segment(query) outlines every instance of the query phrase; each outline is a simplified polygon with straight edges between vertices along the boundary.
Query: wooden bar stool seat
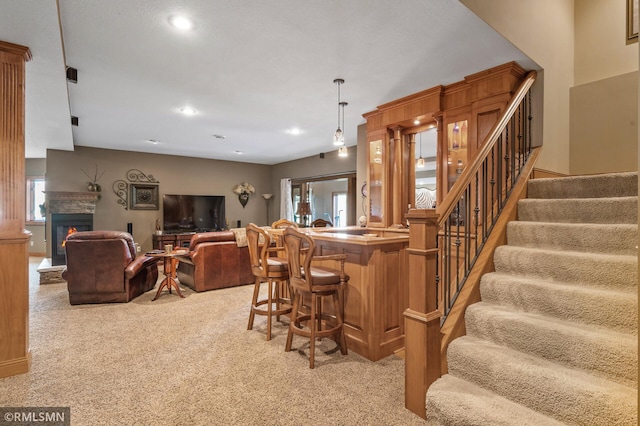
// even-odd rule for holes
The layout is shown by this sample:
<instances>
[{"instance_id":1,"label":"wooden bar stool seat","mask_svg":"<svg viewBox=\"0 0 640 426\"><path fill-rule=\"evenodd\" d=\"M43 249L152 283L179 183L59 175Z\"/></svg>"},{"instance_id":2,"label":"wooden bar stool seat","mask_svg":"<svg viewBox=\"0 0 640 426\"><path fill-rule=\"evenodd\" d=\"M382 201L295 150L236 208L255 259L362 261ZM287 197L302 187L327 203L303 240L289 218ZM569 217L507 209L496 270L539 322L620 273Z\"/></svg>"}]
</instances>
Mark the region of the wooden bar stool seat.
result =
<instances>
[{"instance_id":1,"label":"wooden bar stool seat","mask_svg":"<svg viewBox=\"0 0 640 426\"><path fill-rule=\"evenodd\" d=\"M276 316L279 321L279 316L290 313L292 308L289 300L283 297L283 286L288 286L288 262L284 259L269 256L273 253L277 253L282 247L271 246L269 236L265 231L251 222L246 228L246 233L250 257L252 272L256 278L251 305L247 330L253 330L255 315L267 316L267 340L271 339L272 316ZM261 285L264 281L268 283L267 297L259 300Z\"/></svg>"},{"instance_id":2,"label":"wooden bar stool seat","mask_svg":"<svg viewBox=\"0 0 640 426\"><path fill-rule=\"evenodd\" d=\"M343 325L344 309L344 287L349 278L344 272L344 263L347 256L343 254L322 256L315 256L315 244L311 237L300 232L293 228L287 228L284 233L284 240L288 264L290 285L293 292L293 305L285 349L286 353L290 351L294 334L308 338L310 342L310 368L314 368L316 338L333 337L338 344L343 355L348 354ZM341 269L335 269L318 266L311 266L312 261L321 260L339 260ZM333 313L326 312L321 299L331 297ZM302 307L304 298L310 299L309 313L303 312ZM323 324L328 328L322 328Z\"/></svg>"}]
</instances>

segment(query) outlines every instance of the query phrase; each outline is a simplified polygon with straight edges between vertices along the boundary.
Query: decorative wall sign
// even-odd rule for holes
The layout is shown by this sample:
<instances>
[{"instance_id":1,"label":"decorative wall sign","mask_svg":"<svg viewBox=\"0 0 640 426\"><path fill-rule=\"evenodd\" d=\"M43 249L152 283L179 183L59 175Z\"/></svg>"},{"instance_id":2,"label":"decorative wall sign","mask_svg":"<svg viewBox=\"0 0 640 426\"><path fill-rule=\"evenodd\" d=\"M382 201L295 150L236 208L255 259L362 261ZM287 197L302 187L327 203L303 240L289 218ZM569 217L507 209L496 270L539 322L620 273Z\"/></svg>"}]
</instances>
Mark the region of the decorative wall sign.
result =
<instances>
[{"instance_id":1,"label":"decorative wall sign","mask_svg":"<svg viewBox=\"0 0 640 426\"><path fill-rule=\"evenodd\" d=\"M137 169L132 169L127 172L127 177L130 182L154 183L159 183L151 174L147 175L143 172Z\"/></svg>"},{"instance_id":2,"label":"decorative wall sign","mask_svg":"<svg viewBox=\"0 0 640 426\"><path fill-rule=\"evenodd\" d=\"M138 169L130 169L126 174L127 180L116 180L111 187L118 198L117 203L123 206L126 210L130 208L133 210L159 210L159 182L150 174L146 174Z\"/></svg>"},{"instance_id":3,"label":"decorative wall sign","mask_svg":"<svg viewBox=\"0 0 640 426\"><path fill-rule=\"evenodd\" d=\"M131 210L159 210L159 187L155 184L150 184L130 183L131 191Z\"/></svg>"},{"instance_id":4,"label":"decorative wall sign","mask_svg":"<svg viewBox=\"0 0 640 426\"><path fill-rule=\"evenodd\" d=\"M128 183L123 180L117 180L113 183L112 188L114 192L118 198L117 203L124 206L125 210L129 209L128 208Z\"/></svg>"}]
</instances>

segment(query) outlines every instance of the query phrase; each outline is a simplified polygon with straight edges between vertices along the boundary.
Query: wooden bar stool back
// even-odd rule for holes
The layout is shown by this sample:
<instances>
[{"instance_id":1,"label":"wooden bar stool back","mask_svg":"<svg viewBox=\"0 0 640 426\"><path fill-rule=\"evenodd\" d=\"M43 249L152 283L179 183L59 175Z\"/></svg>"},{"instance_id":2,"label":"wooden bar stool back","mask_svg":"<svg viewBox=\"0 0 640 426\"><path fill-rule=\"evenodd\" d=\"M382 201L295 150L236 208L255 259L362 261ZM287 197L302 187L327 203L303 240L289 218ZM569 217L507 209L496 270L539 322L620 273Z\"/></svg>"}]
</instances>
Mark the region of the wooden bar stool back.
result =
<instances>
[{"instance_id":1,"label":"wooden bar stool back","mask_svg":"<svg viewBox=\"0 0 640 426\"><path fill-rule=\"evenodd\" d=\"M280 219L273 222L271 227L276 230L283 230L289 227L299 228L299 225L297 223L290 221L286 219ZM284 246L283 239L283 233L279 233L274 235L276 244L280 246Z\"/></svg>"},{"instance_id":2,"label":"wooden bar stool back","mask_svg":"<svg viewBox=\"0 0 640 426\"><path fill-rule=\"evenodd\" d=\"M301 335L310 339L310 368L314 369L315 349L316 339L333 336L340 347L342 354L347 355L347 348L343 326L344 287L349 278L344 272L344 263L347 256L343 254L319 256L315 256L315 244L312 238L291 227L284 230L284 239L289 271L290 286L293 291L293 305L285 349L286 353L291 350L293 334ZM335 269L311 265L314 260L339 260L341 269ZM333 304L333 316L323 309L322 298L331 297ZM309 314L301 311L304 296L310 301ZM330 328L323 329L322 324Z\"/></svg>"},{"instance_id":3,"label":"wooden bar stool back","mask_svg":"<svg viewBox=\"0 0 640 426\"><path fill-rule=\"evenodd\" d=\"M287 259L272 257L271 254L283 249L270 245L270 238L266 231L251 223L246 226L246 233L252 272L256 278L254 288L248 325L248 330L252 330L254 321L255 315L262 315L267 317L267 340L271 340L271 331L272 317L287 314L291 312L291 304L281 296L281 284L286 284L289 280ZM267 297L259 300L261 286L262 282L268 282L268 290Z\"/></svg>"},{"instance_id":4,"label":"wooden bar stool back","mask_svg":"<svg viewBox=\"0 0 640 426\"><path fill-rule=\"evenodd\" d=\"M311 227L333 227L333 226L332 222L325 220L321 218L317 218L311 223Z\"/></svg>"}]
</instances>

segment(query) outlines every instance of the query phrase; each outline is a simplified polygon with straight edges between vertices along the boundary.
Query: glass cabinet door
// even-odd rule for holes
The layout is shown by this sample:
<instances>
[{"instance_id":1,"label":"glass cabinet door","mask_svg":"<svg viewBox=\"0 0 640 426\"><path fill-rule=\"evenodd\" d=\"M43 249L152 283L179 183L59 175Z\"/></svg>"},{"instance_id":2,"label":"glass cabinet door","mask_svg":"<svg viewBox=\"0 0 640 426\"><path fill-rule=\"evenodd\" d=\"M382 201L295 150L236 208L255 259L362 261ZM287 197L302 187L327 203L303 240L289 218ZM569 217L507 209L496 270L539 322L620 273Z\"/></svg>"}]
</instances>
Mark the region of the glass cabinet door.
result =
<instances>
[{"instance_id":1,"label":"glass cabinet door","mask_svg":"<svg viewBox=\"0 0 640 426\"><path fill-rule=\"evenodd\" d=\"M467 151L468 131L467 120L462 120L449 123L447 126L447 139L448 143L447 160L447 166L448 189L450 189L457 180L467 163L468 157Z\"/></svg>"},{"instance_id":2,"label":"glass cabinet door","mask_svg":"<svg viewBox=\"0 0 640 426\"><path fill-rule=\"evenodd\" d=\"M383 143L382 139L369 142L369 183L368 187L369 205L369 214L368 223L373 226L382 224L384 215L384 200L383 183L384 179L383 174L384 172Z\"/></svg>"}]
</instances>

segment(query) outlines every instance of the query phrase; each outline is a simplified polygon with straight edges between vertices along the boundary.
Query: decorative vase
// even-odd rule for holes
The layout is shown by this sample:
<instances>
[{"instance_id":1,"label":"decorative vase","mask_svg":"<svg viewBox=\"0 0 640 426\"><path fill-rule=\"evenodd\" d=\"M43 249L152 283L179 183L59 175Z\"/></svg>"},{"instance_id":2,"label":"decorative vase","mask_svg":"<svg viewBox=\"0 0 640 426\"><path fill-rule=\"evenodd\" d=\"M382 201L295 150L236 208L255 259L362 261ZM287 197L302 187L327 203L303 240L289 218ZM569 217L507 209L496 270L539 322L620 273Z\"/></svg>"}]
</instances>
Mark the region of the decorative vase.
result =
<instances>
[{"instance_id":1,"label":"decorative vase","mask_svg":"<svg viewBox=\"0 0 640 426\"><path fill-rule=\"evenodd\" d=\"M242 193L238 195L239 201L241 204L244 209L249 199L249 194L243 193Z\"/></svg>"}]
</instances>

